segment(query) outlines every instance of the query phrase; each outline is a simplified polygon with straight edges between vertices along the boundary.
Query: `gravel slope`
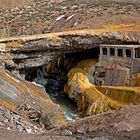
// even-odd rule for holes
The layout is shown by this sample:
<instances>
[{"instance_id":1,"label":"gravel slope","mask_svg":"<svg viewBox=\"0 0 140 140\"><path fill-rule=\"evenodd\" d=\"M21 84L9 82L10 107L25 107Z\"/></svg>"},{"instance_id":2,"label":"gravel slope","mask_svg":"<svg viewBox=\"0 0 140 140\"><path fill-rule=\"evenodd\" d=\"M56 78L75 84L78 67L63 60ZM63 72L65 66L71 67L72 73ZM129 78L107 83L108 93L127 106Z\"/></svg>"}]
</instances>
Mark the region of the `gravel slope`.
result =
<instances>
[{"instance_id":1,"label":"gravel slope","mask_svg":"<svg viewBox=\"0 0 140 140\"><path fill-rule=\"evenodd\" d=\"M8 9L2 8L0 10L0 37L5 37L9 36L33 34L52 32L56 32L66 30L80 29L87 28L96 28L104 25L113 24L118 24L137 23L135 22L140 23L140 19L139 17L140 11L140 7L138 3L140 3L138 0L132 1L131 0L127 1L123 0L123 2L120 2L120 0L105 0L107 1L99 0L100 1L94 0L85 0L87 1L81 0L70 0L72 1L66 0L33 0L30 4L26 3L25 6L23 3L22 7L18 7L18 2L16 7Z\"/></svg>"}]
</instances>

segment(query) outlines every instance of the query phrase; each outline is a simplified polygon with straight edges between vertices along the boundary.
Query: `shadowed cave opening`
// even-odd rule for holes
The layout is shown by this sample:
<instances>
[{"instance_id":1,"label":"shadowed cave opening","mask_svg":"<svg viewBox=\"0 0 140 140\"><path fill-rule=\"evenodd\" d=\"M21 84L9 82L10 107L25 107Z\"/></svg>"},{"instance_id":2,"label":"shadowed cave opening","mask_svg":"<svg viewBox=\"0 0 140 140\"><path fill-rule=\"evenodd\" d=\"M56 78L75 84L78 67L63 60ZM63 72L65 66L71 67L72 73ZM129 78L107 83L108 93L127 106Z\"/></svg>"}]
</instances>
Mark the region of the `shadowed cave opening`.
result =
<instances>
[{"instance_id":1,"label":"shadowed cave opening","mask_svg":"<svg viewBox=\"0 0 140 140\"><path fill-rule=\"evenodd\" d=\"M83 60L87 59L91 59L98 60L99 50L99 48L93 48L95 49L85 50L81 52L75 52L64 54L62 54L58 56L49 64L36 68L25 70L24 73L26 74L25 77L26 80L30 81L38 86L40 86L41 85L43 89L47 92L53 101L58 104L63 108L66 120L73 121L79 118L79 117L83 117L81 115L76 113L77 106L75 102L68 97L64 92L64 86L67 82L67 75L70 69L77 65L77 63Z\"/></svg>"}]
</instances>

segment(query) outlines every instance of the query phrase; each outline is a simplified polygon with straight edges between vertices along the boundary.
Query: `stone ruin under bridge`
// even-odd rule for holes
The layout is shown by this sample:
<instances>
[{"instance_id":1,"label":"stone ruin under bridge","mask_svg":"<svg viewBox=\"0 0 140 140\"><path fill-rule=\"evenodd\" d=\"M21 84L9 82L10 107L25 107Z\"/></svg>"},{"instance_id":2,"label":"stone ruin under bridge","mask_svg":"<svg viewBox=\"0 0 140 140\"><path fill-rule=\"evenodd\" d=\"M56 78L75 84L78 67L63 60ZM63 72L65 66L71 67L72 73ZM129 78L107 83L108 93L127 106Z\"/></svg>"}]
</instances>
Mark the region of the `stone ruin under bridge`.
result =
<instances>
[{"instance_id":1,"label":"stone ruin under bridge","mask_svg":"<svg viewBox=\"0 0 140 140\"><path fill-rule=\"evenodd\" d=\"M100 45L100 50L99 59L95 69L95 75L94 73L95 83L97 85L103 85L116 86L120 86L131 85L130 82L131 84L132 75L140 72L140 45L108 45L104 44L106 45Z\"/></svg>"}]
</instances>

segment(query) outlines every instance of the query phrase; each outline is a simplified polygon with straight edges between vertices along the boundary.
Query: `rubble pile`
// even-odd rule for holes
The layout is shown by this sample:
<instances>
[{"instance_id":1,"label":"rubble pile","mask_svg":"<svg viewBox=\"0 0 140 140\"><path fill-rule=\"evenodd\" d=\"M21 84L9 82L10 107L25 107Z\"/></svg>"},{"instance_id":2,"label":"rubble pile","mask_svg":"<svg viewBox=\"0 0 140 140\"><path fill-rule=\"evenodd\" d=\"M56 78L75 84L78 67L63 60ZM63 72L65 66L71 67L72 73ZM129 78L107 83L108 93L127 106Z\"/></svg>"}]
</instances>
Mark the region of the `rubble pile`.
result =
<instances>
[{"instance_id":1,"label":"rubble pile","mask_svg":"<svg viewBox=\"0 0 140 140\"><path fill-rule=\"evenodd\" d=\"M4 129L17 131L26 133L31 134L40 134L45 132L45 129L44 129L36 123L37 124L32 123L30 119L28 117L28 119L24 116L19 113L15 112L12 111L1 106L0 107L0 128L4 128Z\"/></svg>"}]
</instances>

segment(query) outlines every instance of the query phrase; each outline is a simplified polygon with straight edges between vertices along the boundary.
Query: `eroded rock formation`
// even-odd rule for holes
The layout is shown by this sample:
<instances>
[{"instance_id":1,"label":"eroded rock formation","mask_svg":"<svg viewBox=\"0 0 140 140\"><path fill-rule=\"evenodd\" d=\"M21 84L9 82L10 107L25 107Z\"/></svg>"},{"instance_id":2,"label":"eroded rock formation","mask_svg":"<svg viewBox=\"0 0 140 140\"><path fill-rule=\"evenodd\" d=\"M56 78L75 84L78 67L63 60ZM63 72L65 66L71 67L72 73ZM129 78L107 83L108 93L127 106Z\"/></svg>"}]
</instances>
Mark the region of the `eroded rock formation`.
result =
<instances>
[{"instance_id":1,"label":"eroded rock formation","mask_svg":"<svg viewBox=\"0 0 140 140\"><path fill-rule=\"evenodd\" d=\"M93 75L95 71L95 60L85 60L81 62L80 62L78 66L70 70L68 74L68 81L66 85L64 90L72 100L74 100L77 104L79 113L81 111L83 114L88 115L96 114L100 113L126 105L130 105L131 104L136 105L140 104L140 88L138 87L127 87L99 86L95 86L94 83L94 79ZM83 63L86 65L81 65L84 67L79 68L79 66ZM93 83L93 84L90 82L91 80ZM92 81L91 79L92 77Z\"/></svg>"},{"instance_id":2,"label":"eroded rock formation","mask_svg":"<svg viewBox=\"0 0 140 140\"><path fill-rule=\"evenodd\" d=\"M85 71L79 68L74 68L72 69L71 69L68 75L68 81L67 85L66 85L64 90L68 95L68 96L76 102L78 107L78 111L81 112L86 115L89 115L101 113L112 109L117 109L115 108L120 107L124 104L122 104L118 101L116 101L110 98L107 98L106 96L96 89L96 87L90 83L86 75Z\"/></svg>"},{"instance_id":3,"label":"eroded rock formation","mask_svg":"<svg viewBox=\"0 0 140 140\"><path fill-rule=\"evenodd\" d=\"M20 111L21 108L33 109L34 114L31 114L33 121L34 119L39 122L40 122L40 126L41 125L47 129L52 129L50 128L58 127L62 125L66 124L63 113L59 105L57 105L54 103L52 101L45 91L42 90L41 87L38 87L27 81L21 80L15 77L8 72L2 69L0 69L0 105L5 107L9 109L17 112Z\"/></svg>"}]
</instances>

